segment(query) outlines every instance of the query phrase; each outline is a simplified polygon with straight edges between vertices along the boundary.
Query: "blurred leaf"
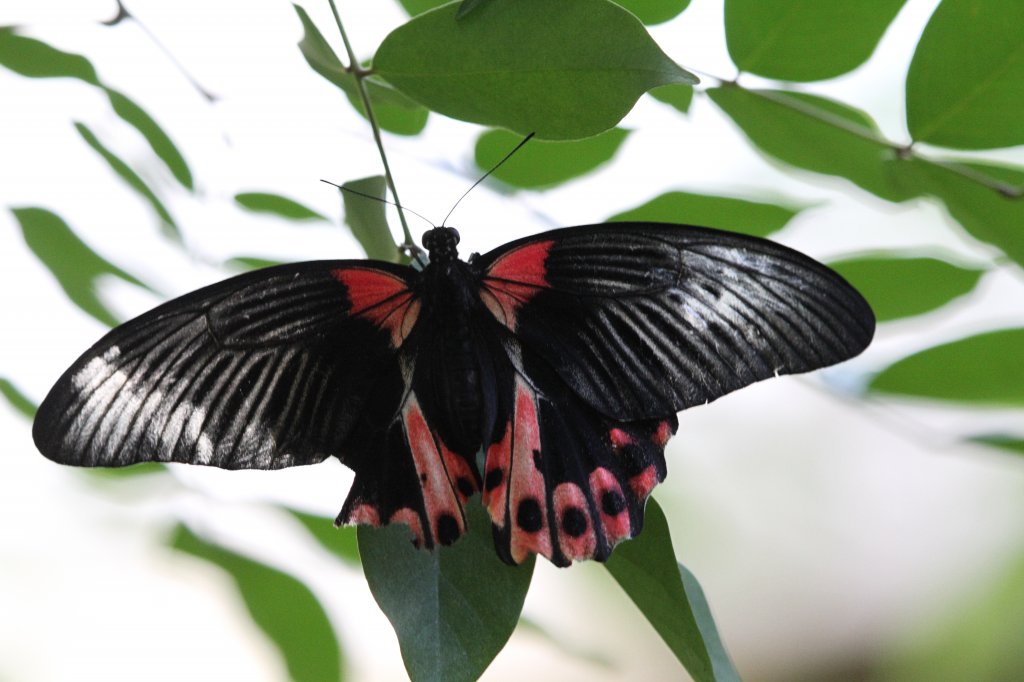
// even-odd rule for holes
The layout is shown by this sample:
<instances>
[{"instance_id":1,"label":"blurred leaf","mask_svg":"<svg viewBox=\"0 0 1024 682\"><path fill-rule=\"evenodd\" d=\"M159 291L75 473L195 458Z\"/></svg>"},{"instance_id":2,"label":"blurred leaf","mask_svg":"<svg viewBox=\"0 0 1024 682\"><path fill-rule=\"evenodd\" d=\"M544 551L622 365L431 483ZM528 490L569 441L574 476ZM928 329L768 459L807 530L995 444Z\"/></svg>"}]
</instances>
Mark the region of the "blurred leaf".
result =
<instances>
[{"instance_id":1,"label":"blurred leaf","mask_svg":"<svg viewBox=\"0 0 1024 682\"><path fill-rule=\"evenodd\" d=\"M725 26L728 51L739 70L770 78L793 81L811 81L827 79L849 72L866 61L906 0L866 0L831 2L816 0L725 0Z\"/></svg>"},{"instance_id":2,"label":"blurred leaf","mask_svg":"<svg viewBox=\"0 0 1024 682\"><path fill-rule=\"evenodd\" d=\"M616 4L620 5L635 15L646 25L652 25L665 22L681 14L689 5L691 0L615 0Z\"/></svg>"},{"instance_id":3,"label":"blurred leaf","mask_svg":"<svg viewBox=\"0 0 1024 682\"><path fill-rule=\"evenodd\" d=\"M139 175L114 153L105 147L87 126L79 122L75 122L75 128L90 147L94 149L108 164L116 174L147 201L160 218L163 229L170 236L180 241L181 237L180 232L173 218L165 206Z\"/></svg>"},{"instance_id":4,"label":"blurred leaf","mask_svg":"<svg viewBox=\"0 0 1024 682\"><path fill-rule=\"evenodd\" d=\"M557 635L530 618L521 616L517 625L516 632L527 633L542 639L562 655L572 657L589 664L603 668L610 672L615 670L615 663L596 642L591 645L574 643L566 637Z\"/></svg>"},{"instance_id":5,"label":"blurred leaf","mask_svg":"<svg viewBox=\"0 0 1024 682\"><path fill-rule=\"evenodd\" d=\"M234 198L239 205L247 210L259 213L265 213L291 220L327 220L324 216L293 200L277 194L256 192L237 193Z\"/></svg>"},{"instance_id":6,"label":"blurred leaf","mask_svg":"<svg viewBox=\"0 0 1024 682\"><path fill-rule=\"evenodd\" d=\"M92 64L83 56L61 51L39 40L18 35L9 28L0 30L0 64L21 75L34 78L42 78L65 77L78 79L94 85L99 85L99 79Z\"/></svg>"},{"instance_id":7,"label":"blurred leaf","mask_svg":"<svg viewBox=\"0 0 1024 682\"><path fill-rule=\"evenodd\" d=\"M868 301L880 322L922 314L936 309L974 289L985 271L958 267L945 261L926 257L895 257L887 255L861 257L828 263L835 270L851 283Z\"/></svg>"},{"instance_id":8,"label":"blurred leaf","mask_svg":"<svg viewBox=\"0 0 1024 682\"><path fill-rule=\"evenodd\" d=\"M683 113L687 113L692 102L694 91L692 86L688 85L667 85L654 88L649 93L652 97L659 101L669 105Z\"/></svg>"},{"instance_id":9,"label":"blurred leaf","mask_svg":"<svg viewBox=\"0 0 1024 682\"><path fill-rule=\"evenodd\" d=\"M38 406L18 389L10 380L5 377L0 377L0 392L3 396L14 409L29 419L34 419Z\"/></svg>"},{"instance_id":10,"label":"blurred leaf","mask_svg":"<svg viewBox=\"0 0 1024 682\"><path fill-rule=\"evenodd\" d=\"M906 79L907 124L914 141L962 149L987 149L1024 144L1024 32L1024 3L1018 1L968 0L946 0L939 5L927 25L918 43Z\"/></svg>"},{"instance_id":11,"label":"blurred leaf","mask_svg":"<svg viewBox=\"0 0 1024 682\"><path fill-rule=\"evenodd\" d=\"M143 477L148 477L156 475L163 475L168 473L166 465L159 462L142 462L125 466L103 467L94 467L81 470L92 479L107 481L134 480Z\"/></svg>"},{"instance_id":12,"label":"blurred leaf","mask_svg":"<svg viewBox=\"0 0 1024 682\"><path fill-rule=\"evenodd\" d=\"M537 189L554 186L592 171L611 160L630 132L617 127L603 133L580 140L566 141L531 140L490 176L516 188ZM489 170L522 141L522 136L503 130L489 130L479 135L475 147L475 161L477 166L485 171Z\"/></svg>"},{"instance_id":13,"label":"blurred leaf","mask_svg":"<svg viewBox=\"0 0 1024 682\"><path fill-rule=\"evenodd\" d=\"M952 401L978 403L995 406L1024 406L1024 328L1011 328L984 333L926 349L896 362L882 371L871 380L869 387L873 392L896 394Z\"/></svg>"},{"instance_id":14,"label":"blurred leaf","mask_svg":"<svg viewBox=\"0 0 1024 682\"><path fill-rule=\"evenodd\" d=\"M363 248L368 258L399 263L400 253L388 226L384 202L349 192L341 191L344 206L345 220L357 240ZM369 197L385 198L386 188L384 176L373 176L346 182L342 186Z\"/></svg>"},{"instance_id":15,"label":"blurred leaf","mask_svg":"<svg viewBox=\"0 0 1024 682\"><path fill-rule=\"evenodd\" d=\"M298 580L280 571L199 538L180 523L175 530L170 543L174 548L214 564L228 573L234 581L254 621L277 646L285 661L291 678L295 682L320 682L342 679L343 673L340 645L325 612L313 593Z\"/></svg>"},{"instance_id":16,"label":"blurred leaf","mask_svg":"<svg viewBox=\"0 0 1024 682\"><path fill-rule=\"evenodd\" d=\"M727 84L706 90L712 100L729 115L755 145L767 154L793 166L820 173L845 177L867 191L889 201L900 202L916 196L912 189L913 183L900 175L899 168L884 162L895 158L895 153L887 143L864 138L878 137L878 127L865 113L835 101L809 94L766 90L746 90L734 85Z\"/></svg>"},{"instance_id":17,"label":"blurred leaf","mask_svg":"<svg viewBox=\"0 0 1024 682\"><path fill-rule=\"evenodd\" d=\"M243 256L229 259L223 265L233 268L245 271L260 269L274 266L282 264L284 262L254 257L247 257Z\"/></svg>"},{"instance_id":18,"label":"blurred leaf","mask_svg":"<svg viewBox=\"0 0 1024 682\"><path fill-rule=\"evenodd\" d=\"M514 130L521 134L536 133L539 138L572 139L593 135L613 127L629 111L641 94L656 86L672 83L694 83L698 80L669 59L633 15L607 0L521 0L487 3L457 23L454 18L456 3L415 17L386 36L373 61L374 72L407 95L435 111L462 120Z\"/></svg>"},{"instance_id":19,"label":"blurred leaf","mask_svg":"<svg viewBox=\"0 0 1024 682\"><path fill-rule=\"evenodd\" d=\"M1001 449L1016 454L1024 455L1024 437L1001 434L990 434L971 437L970 441Z\"/></svg>"},{"instance_id":20,"label":"blurred leaf","mask_svg":"<svg viewBox=\"0 0 1024 682\"><path fill-rule=\"evenodd\" d=\"M334 84L342 90L354 108L365 117L365 111L354 74L345 67L303 8L293 4L303 26L304 34L298 45L303 56L314 71ZM412 135L418 134L425 127L429 112L424 108L387 84L371 77L366 79L367 90L377 121L381 128L397 134Z\"/></svg>"},{"instance_id":21,"label":"blurred leaf","mask_svg":"<svg viewBox=\"0 0 1024 682\"><path fill-rule=\"evenodd\" d=\"M110 88L103 88L107 94L112 107L116 114L138 130L147 141L154 152L167 166L178 181L186 188L190 190L194 189L193 177L185 159L169 137L154 119L133 101L121 93Z\"/></svg>"},{"instance_id":22,"label":"blurred leaf","mask_svg":"<svg viewBox=\"0 0 1024 682\"><path fill-rule=\"evenodd\" d=\"M1024 264L1024 232L1020 229L1024 221L1024 199L1006 197L985 184L953 170L951 166L1017 187L1024 186L1024 168L1013 168L977 163L958 163L942 164L918 158L890 162L908 183L913 183L919 192L930 194L942 200L952 216L975 238L995 245L1019 264Z\"/></svg>"},{"instance_id":23,"label":"blurred leaf","mask_svg":"<svg viewBox=\"0 0 1024 682\"><path fill-rule=\"evenodd\" d=\"M666 517L654 498L649 498L646 506L643 532L639 536L617 546L606 564L607 570L641 611L696 682L720 682L740 679L723 647L702 591L693 575L676 561Z\"/></svg>"},{"instance_id":24,"label":"blurred leaf","mask_svg":"<svg viewBox=\"0 0 1024 682\"><path fill-rule=\"evenodd\" d=\"M152 291L148 286L96 254L72 232L71 228L57 215L43 208L28 207L11 209L20 226L27 245L53 275L70 300L82 310L108 326L115 326L120 322L100 301L96 294L96 283L99 278L110 275Z\"/></svg>"},{"instance_id":25,"label":"blurred leaf","mask_svg":"<svg viewBox=\"0 0 1024 682\"><path fill-rule=\"evenodd\" d=\"M307 528L309 532L323 547L349 565L358 567L361 563L358 547L356 528L352 526L334 527L334 519L309 514L290 509L286 510Z\"/></svg>"},{"instance_id":26,"label":"blurred leaf","mask_svg":"<svg viewBox=\"0 0 1024 682\"><path fill-rule=\"evenodd\" d=\"M661 195L642 205L610 217L607 222L626 221L651 222L663 222L712 227L762 237L783 228L800 210L778 205L728 197L695 194L677 191L673 191Z\"/></svg>"},{"instance_id":27,"label":"blurred leaf","mask_svg":"<svg viewBox=\"0 0 1024 682\"><path fill-rule=\"evenodd\" d=\"M873 679L906 682L968 681L973 682L1017 682L1024 670L1024 560L1018 544L1017 554L999 568L996 577L973 582L973 589L967 594L944 599L945 613L929 613L914 631L913 638L881 665Z\"/></svg>"},{"instance_id":28,"label":"blurred leaf","mask_svg":"<svg viewBox=\"0 0 1024 682\"><path fill-rule=\"evenodd\" d=\"M423 551L412 546L408 527L393 525L380 529L358 526L359 548L367 581L375 599L394 627L408 674L413 682L436 680L447 682L476 680L504 646L516 626L533 573L534 556L518 567L505 566L494 552L490 518L476 496L466 505L467 533L452 546Z\"/></svg>"}]
</instances>

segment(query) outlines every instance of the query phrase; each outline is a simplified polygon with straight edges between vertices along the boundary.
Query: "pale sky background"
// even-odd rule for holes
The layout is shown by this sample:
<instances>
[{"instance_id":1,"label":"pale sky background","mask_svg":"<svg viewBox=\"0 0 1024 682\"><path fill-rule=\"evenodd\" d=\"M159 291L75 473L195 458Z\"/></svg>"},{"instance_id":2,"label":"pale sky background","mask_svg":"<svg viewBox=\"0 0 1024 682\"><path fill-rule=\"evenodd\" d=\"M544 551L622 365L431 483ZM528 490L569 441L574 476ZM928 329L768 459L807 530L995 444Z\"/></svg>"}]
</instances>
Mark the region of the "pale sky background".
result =
<instances>
[{"instance_id":1,"label":"pale sky background","mask_svg":"<svg viewBox=\"0 0 1024 682\"><path fill-rule=\"evenodd\" d=\"M985 413L900 403L849 401L825 386L852 386L912 348L1023 320L1021 278L1002 272L986 277L977 291L951 309L884 327L865 356L827 372L766 382L680 416L680 430L668 449L669 478L655 493L668 514L678 556L701 580L727 646L742 672L765 680L836 657L875 656L911 636L921 624L947 613L1024 547L1024 467L1019 459L955 442L965 423L1020 426L1020 412ZM335 88L308 69L295 45L302 31L290 2L134 0L129 6L219 101L208 105L134 23L106 29L95 22L115 13L108 1L3 0L0 24L25 24L25 34L90 58L103 81L127 93L156 118L184 152L198 181L195 197L173 192L173 180L95 89L75 81L26 79L0 69L0 201L5 207L41 205L57 212L99 253L158 288L159 298L118 281L104 282L103 297L125 318L225 275L216 263L240 254L281 260L358 257L359 247L343 227L297 227L234 209L236 191L274 191L337 218L338 195L318 179L343 181L380 172L369 130ZM405 680L395 637L358 573L340 567L265 501L334 516L352 478L338 462L279 472L231 472L175 466L174 483L133 486L131 499L44 459L34 450L27 421L0 403L0 425L6 445L0 473L0 681L283 679L283 666L219 570L164 548L162 535L180 518L224 543L302 576L319 595L338 629L353 680ZM823 260L872 248L926 246L978 264L993 253L965 236L932 200L890 206L841 180L781 169L752 150L740 132L706 98L697 97L688 118L645 97L621 125L635 130L610 166L554 191L509 194L478 187L449 221L460 229L464 256L548 227L596 222L674 188L809 206L778 238ZM536 635L518 632L483 679L520 680L526 667L565 680L675 679L681 672L670 653L598 564L559 570L541 561L524 611L568 648L606 656L614 667L594 666ZM0 210L0 371L38 402L65 367L103 333L103 327L73 306L27 249L9 212ZM438 221L476 177L471 147L479 128L433 115L424 136L385 139L403 203ZM907 142L902 115L902 81L914 45L937 0L909 0L869 63L849 76L806 88L868 110L890 139ZM679 20L650 30L667 54L697 73L733 77L721 27L722 0L695 0ZM162 192L186 234L187 254L160 236L148 209L76 135L70 121L82 120ZM339 8L360 56L366 57L405 16L392 2L340 0ZM340 48L326 2L303 4L331 43ZM1020 149L985 156L1024 162ZM415 235L427 227L410 216Z\"/></svg>"}]
</instances>

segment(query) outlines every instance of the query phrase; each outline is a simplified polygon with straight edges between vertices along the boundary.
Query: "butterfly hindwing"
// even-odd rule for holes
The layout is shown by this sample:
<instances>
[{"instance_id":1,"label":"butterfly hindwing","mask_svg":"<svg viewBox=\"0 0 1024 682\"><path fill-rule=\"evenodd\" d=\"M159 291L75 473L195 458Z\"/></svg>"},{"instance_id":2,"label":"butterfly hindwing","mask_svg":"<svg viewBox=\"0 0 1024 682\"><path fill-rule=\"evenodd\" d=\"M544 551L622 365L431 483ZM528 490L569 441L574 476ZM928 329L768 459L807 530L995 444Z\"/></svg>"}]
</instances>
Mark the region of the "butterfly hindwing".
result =
<instances>
[{"instance_id":1,"label":"butterfly hindwing","mask_svg":"<svg viewBox=\"0 0 1024 682\"><path fill-rule=\"evenodd\" d=\"M861 352L874 330L874 316L859 294L835 273L804 255L766 240L704 228L648 223L621 223L559 229L507 244L474 260L482 272L481 298L495 317L549 364L580 397L606 415L621 419L649 418L705 403L746 385L775 375L802 372L832 364Z\"/></svg>"}]
</instances>

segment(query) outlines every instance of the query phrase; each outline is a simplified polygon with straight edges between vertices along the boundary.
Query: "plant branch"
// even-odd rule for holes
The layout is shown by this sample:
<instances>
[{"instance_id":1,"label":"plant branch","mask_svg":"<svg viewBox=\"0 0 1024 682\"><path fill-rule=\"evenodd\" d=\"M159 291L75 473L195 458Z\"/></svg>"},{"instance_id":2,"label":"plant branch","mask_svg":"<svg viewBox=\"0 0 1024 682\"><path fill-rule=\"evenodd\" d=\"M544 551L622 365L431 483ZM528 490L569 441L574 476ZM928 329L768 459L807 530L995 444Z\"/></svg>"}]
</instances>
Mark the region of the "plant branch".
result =
<instances>
[{"instance_id":1,"label":"plant branch","mask_svg":"<svg viewBox=\"0 0 1024 682\"><path fill-rule=\"evenodd\" d=\"M397 191L384 148L379 126L374 113L364 80L371 72L361 68L352 48L336 5L335 0L328 0L348 55L350 65L349 69L354 76L367 119L370 124L375 142L383 165L385 181L392 194L404 235L404 247L414 247L415 243L412 237Z\"/></svg>"}]
</instances>

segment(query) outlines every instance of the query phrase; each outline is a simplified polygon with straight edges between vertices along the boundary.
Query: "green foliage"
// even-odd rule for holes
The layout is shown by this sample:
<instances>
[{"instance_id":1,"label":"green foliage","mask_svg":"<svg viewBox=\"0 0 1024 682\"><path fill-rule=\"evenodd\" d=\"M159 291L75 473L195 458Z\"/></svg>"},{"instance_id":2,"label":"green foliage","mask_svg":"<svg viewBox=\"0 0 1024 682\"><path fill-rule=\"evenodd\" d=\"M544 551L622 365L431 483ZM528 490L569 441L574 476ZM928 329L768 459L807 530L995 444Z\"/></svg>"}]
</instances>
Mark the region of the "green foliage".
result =
<instances>
[{"instance_id":1,"label":"green foliage","mask_svg":"<svg viewBox=\"0 0 1024 682\"><path fill-rule=\"evenodd\" d=\"M342 186L354 192L341 191L345 212L345 221L369 258L394 262L400 261L400 254L392 236L386 219L385 204L367 197L377 197L383 199L385 195L385 180L383 176L373 176L347 182Z\"/></svg>"},{"instance_id":2,"label":"green foliage","mask_svg":"<svg viewBox=\"0 0 1024 682\"><path fill-rule=\"evenodd\" d=\"M356 528L352 526L335 527L333 519L308 514L294 510L289 510L290 514L296 518L322 546L345 563L351 566L360 566L360 559Z\"/></svg>"},{"instance_id":3,"label":"green foliage","mask_svg":"<svg viewBox=\"0 0 1024 682\"><path fill-rule=\"evenodd\" d=\"M21 392L10 380L5 377L0 377L0 393L15 410L29 419L33 419L39 406Z\"/></svg>"},{"instance_id":4,"label":"green foliage","mask_svg":"<svg viewBox=\"0 0 1024 682\"><path fill-rule=\"evenodd\" d=\"M646 25L660 24L677 16L689 6L691 0L614 0L620 5L635 15Z\"/></svg>"},{"instance_id":5,"label":"green foliage","mask_svg":"<svg viewBox=\"0 0 1024 682\"><path fill-rule=\"evenodd\" d=\"M672 84L654 88L648 93L654 98L659 101L669 105L683 113L687 113L692 102L694 94L693 86L687 85Z\"/></svg>"},{"instance_id":6,"label":"green foliage","mask_svg":"<svg viewBox=\"0 0 1024 682\"><path fill-rule=\"evenodd\" d=\"M701 195L677 191L672 191L659 196L642 205L610 217L607 221L637 221L670 222L720 228L757 236L766 236L784 227L799 211L794 209L778 205L728 197Z\"/></svg>"},{"instance_id":7,"label":"green foliage","mask_svg":"<svg viewBox=\"0 0 1024 682\"><path fill-rule=\"evenodd\" d=\"M234 198L238 205L250 211L268 214L291 220L327 220L324 216L301 204L291 199L274 193L258 192L237 193Z\"/></svg>"},{"instance_id":8,"label":"green foliage","mask_svg":"<svg viewBox=\"0 0 1024 682\"><path fill-rule=\"evenodd\" d=\"M514 629L519 617L534 568L534 557L517 567L510 567L501 562L494 550L489 517L477 498L472 498L466 506L467 533L450 547L430 552L420 551L412 545L408 528L398 524L379 529L359 526L359 548L367 580L373 595L396 631L407 671L413 682L436 681L443 682L470 681L478 678L504 646Z\"/></svg>"},{"instance_id":9,"label":"green foliage","mask_svg":"<svg viewBox=\"0 0 1024 682\"><path fill-rule=\"evenodd\" d=\"M740 680L721 642L702 591L693 575L675 559L666 517L658 504L651 498L646 506L643 532L637 537L618 546L606 564L607 570L634 602L696 682L727 682Z\"/></svg>"},{"instance_id":10,"label":"green foliage","mask_svg":"<svg viewBox=\"0 0 1024 682\"><path fill-rule=\"evenodd\" d=\"M505 127L525 135L533 131L541 139L571 139L591 136L615 126L643 93L656 86L674 83L694 83L698 80L667 57L632 15L606 0L564 0L556 4L542 0L486 3L460 22L453 19L458 6L450 4L418 16L389 34L383 41L373 61L374 71L395 87L432 110L459 119L492 126Z\"/></svg>"},{"instance_id":11,"label":"green foliage","mask_svg":"<svg viewBox=\"0 0 1024 682\"><path fill-rule=\"evenodd\" d=\"M906 83L907 124L914 140L957 149L986 149L1024 144L1024 118L1020 114L1024 109L1024 42L1021 38L1021 28L1024 24L1024 3L1011 1L975 0L946 0L939 5L920 39L908 72Z\"/></svg>"},{"instance_id":12,"label":"green foliage","mask_svg":"<svg viewBox=\"0 0 1024 682\"><path fill-rule=\"evenodd\" d=\"M917 315L934 310L971 291L984 273L980 270L959 267L945 261L926 257L894 257L885 254L877 256L866 256L829 263L831 267L840 273L865 296L875 313L877 320L881 322Z\"/></svg>"},{"instance_id":13,"label":"green foliage","mask_svg":"<svg viewBox=\"0 0 1024 682\"><path fill-rule=\"evenodd\" d=\"M870 56L886 29L906 0L858 0L854 2L823 2L819 0L725 0L725 26L729 53L737 67L743 71L774 79L793 81L815 81L842 75L862 64Z\"/></svg>"},{"instance_id":14,"label":"green foliage","mask_svg":"<svg viewBox=\"0 0 1024 682\"><path fill-rule=\"evenodd\" d=\"M1010 328L984 333L926 349L898 361L881 372L870 383L871 390L876 392L997 406L1024 406L1024 328Z\"/></svg>"},{"instance_id":15,"label":"green foliage","mask_svg":"<svg viewBox=\"0 0 1024 682\"><path fill-rule=\"evenodd\" d=\"M529 189L539 189L556 186L594 170L612 159L630 132L617 127L597 135L579 140L565 141L532 140L505 163L494 171L491 176L515 187ZM491 130L480 135L475 146L475 160L477 167L484 171L491 169L521 141L521 136L502 130Z\"/></svg>"},{"instance_id":16,"label":"green foliage","mask_svg":"<svg viewBox=\"0 0 1024 682\"><path fill-rule=\"evenodd\" d=\"M276 645L285 661L292 682L320 682L343 679L343 663L339 644L327 616L316 597L308 588L290 575L200 538L183 525L178 525L170 541L170 546L220 567L232 578L254 621Z\"/></svg>"}]
</instances>

